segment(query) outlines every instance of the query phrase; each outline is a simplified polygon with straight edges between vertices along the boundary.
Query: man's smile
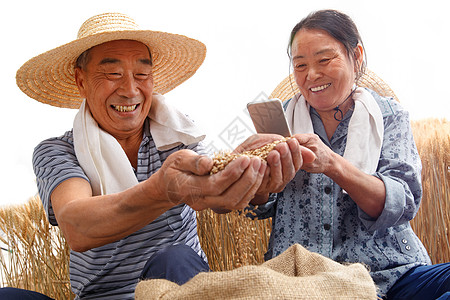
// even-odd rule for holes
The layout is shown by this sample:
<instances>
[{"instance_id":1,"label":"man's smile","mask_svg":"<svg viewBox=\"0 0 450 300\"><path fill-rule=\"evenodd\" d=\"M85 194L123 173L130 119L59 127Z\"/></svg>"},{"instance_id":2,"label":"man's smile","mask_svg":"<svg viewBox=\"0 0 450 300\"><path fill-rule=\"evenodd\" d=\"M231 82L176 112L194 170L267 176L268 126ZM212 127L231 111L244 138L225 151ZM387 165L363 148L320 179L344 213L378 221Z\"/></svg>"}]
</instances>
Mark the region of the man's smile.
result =
<instances>
[{"instance_id":1,"label":"man's smile","mask_svg":"<svg viewBox=\"0 0 450 300\"><path fill-rule=\"evenodd\" d=\"M134 104L136 105L125 106L119 105L111 105L112 108L119 112L129 112L133 111L137 108L138 104Z\"/></svg>"}]
</instances>

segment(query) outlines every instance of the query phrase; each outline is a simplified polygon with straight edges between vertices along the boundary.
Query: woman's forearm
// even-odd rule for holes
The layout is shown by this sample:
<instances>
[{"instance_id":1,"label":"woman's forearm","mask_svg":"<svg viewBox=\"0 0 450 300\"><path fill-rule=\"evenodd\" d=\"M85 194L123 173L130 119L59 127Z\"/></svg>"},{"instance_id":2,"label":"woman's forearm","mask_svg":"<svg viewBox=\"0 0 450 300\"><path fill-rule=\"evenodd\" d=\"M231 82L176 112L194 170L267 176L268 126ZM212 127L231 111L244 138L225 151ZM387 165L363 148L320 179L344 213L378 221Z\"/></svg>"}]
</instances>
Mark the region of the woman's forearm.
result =
<instances>
[{"instance_id":1,"label":"woman's forearm","mask_svg":"<svg viewBox=\"0 0 450 300\"><path fill-rule=\"evenodd\" d=\"M386 192L384 184L382 180L372 175L367 174L363 172L341 156L336 154L333 160L332 167L324 174L328 176L342 188L346 191L356 204L365 212L370 216L377 219L381 214L385 205Z\"/></svg>"}]
</instances>

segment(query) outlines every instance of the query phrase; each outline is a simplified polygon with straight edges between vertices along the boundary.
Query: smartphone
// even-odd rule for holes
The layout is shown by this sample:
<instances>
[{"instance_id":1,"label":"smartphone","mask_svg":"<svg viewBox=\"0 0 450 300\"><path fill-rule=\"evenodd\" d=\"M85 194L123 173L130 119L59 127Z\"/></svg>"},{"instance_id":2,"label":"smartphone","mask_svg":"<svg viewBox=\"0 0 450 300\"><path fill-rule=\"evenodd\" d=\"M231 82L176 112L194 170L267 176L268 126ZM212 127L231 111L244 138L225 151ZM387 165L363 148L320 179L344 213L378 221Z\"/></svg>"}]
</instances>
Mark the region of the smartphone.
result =
<instances>
[{"instance_id":1,"label":"smartphone","mask_svg":"<svg viewBox=\"0 0 450 300\"><path fill-rule=\"evenodd\" d=\"M286 118L281 100L277 99L268 99L266 100L260 100L253 102L247 103L247 108L250 114L253 123L257 133L270 133L277 134L281 135L285 137L291 136L291 132Z\"/></svg>"}]
</instances>

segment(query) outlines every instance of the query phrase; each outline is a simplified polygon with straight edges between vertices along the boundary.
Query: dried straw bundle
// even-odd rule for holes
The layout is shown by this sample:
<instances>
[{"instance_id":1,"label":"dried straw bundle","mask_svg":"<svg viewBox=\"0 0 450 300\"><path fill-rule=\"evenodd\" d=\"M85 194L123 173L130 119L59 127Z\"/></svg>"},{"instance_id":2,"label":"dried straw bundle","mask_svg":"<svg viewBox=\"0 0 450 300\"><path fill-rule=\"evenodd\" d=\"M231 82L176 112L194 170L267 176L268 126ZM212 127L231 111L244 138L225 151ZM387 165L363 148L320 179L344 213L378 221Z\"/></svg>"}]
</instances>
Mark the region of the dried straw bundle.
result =
<instances>
[{"instance_id":1,"label":"dried straw bundle","mask_svg":"<svg viewBox=\"0 0 450 300\"><path fill-rule=\"evenodd\" d=\"M238 267L246 265L257 265L264 262L264 254L267 250L268 243L271 230L271 219L259 220L253 220L246 217L243 213L236 211L226 214L219 215L215 213L212 210L209 209L197 212L198 231L200 242L205 253L207 255L210 267L214 271L223 271L232 270Z\"/></svg>"},{"instance_id":2,"label":"dried straw bundle","mask_svg":"<svg viewBox=\"0 0 450 300\"><path fill-rule=\"evenodd\" d=\"M442 263L450 261L450 155L450 122L446 120L432 119L418 121L412 122L414 136L423 165L422 174L423 197L420 210L411 223L414 230L424 244L429 253L433 263Z\"/></svg>"},{"instance_id":3,"label":"dried straw bundle","mask_svg":"<svg viewBox=\"0 0 450 300\"><path fill-rule=\"evenodd\" d=\"M49 223L39 197L33 197L26 204L0 208L0 228L3 234L0 239L5 245L0 254L0 264L2 276L2 286L16 287L39 292L56 299L73 299L69 281L69 249L58 227L53 227Z\"/></svg>"}]
</instances>

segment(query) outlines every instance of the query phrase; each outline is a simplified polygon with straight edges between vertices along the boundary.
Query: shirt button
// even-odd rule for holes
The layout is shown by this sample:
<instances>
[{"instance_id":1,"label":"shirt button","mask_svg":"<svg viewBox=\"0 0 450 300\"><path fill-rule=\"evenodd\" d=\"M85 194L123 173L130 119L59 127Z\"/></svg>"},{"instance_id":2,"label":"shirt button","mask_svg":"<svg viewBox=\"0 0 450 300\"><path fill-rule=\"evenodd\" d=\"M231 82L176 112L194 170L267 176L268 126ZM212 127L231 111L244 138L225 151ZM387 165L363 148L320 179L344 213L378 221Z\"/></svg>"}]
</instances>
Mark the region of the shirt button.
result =
<instances>
[{"instance_id":1,"label":"shirt button","mask_svg":"<svg viewBox=\"0 0 450 300\"><path fill-rule=\"evenodd\" d=\"M411 246L410 245L406 245L405 248L405 249L409 251L410 249L411 251Z\"/></svg>"},{"instance_id":2,"label":"shirt button","mask_svg":"<svg viewBox=\"0 0 450 300\"><path fill-rule=\"evenodd\" d=\"M330 230L331 229L331 225L329 224L324 224L323 226L325 230Z\"/></svg>"},{"instance_id":3,"label":"shirt button","mask_svg":"<svg viewBox=\"0 0 450 300\"><path fill-rule=\"evenodd\" d=\"M409 243L408 242L406 239L402 239L402 243L405 244Z\"/></svg>"},{"instance_id":4,"label":"shirt button","mask_svg":"<svg viewBox=\"0 0 450 300\"><path fill-rule=\"evenodd\" d=\"M327 194L330 194L331 192L331 187L328 186L324 188L324 192Z\"/></svg>"}]
</instances>

